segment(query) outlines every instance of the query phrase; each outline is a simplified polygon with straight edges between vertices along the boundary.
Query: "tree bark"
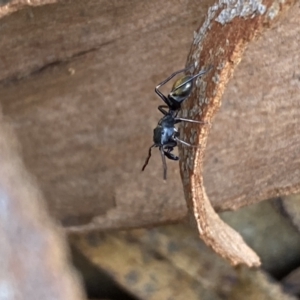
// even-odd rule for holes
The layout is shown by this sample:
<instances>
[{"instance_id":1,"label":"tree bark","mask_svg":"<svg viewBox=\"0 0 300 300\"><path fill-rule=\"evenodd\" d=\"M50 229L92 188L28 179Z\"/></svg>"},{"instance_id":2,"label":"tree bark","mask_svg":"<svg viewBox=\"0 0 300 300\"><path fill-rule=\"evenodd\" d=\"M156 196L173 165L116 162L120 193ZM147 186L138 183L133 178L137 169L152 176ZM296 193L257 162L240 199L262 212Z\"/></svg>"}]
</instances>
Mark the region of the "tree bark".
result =
<instances>
[{"instance_id":1,"label":"tree bark","mask_svg":"<svg viewBox=\"0 0 300 300\"><path fill-rule=\"evenodd\" d=\"M153 157L144 173L139 173L151 142L152 130L161 116L156 108L161 102L155 100L154 87L173 72L183 67L192 38L192 33L199 26L208 30L203 33L197 31L194 38L199 39L192 50L201 45L201 56L188 59L199 62L198 68L212 63L215 69L203 79L207 86L198 86L192 99L188 100L184 112L205 95L212 109L204 108L202 118L211 119L218 109L223 92L224 104L214 119L209 138L207 127L195 128L195 143L199 140L201 147L191 165L195 173L184 176L185 191L188 198L205 205L199 211L204 219L200 229L208 228L225 236L220 239L231 241L226 231L220 230L218 218L214 213L205 195L204 187L214 208L218 210L235 209L280 194L296 193L299 189L299 161L297 157L299 146L299 109L299 54L299 6L285 13L294 1L282 3L275 1L250 2L262 5L242 11L247 2L237 9L226 4L220 5L211 0L201 1L201 5L192 1L170 1L162 5L160 1L136 1L118 2L93 0L51 3L39 1L32 4L48 4L35 7L24 6L24 2L13 1L0 7L0 84L1 104L4 115L8 117L22 145L22 154L27 168L35 176L45 196L51 213L71 230L114 229L148 226L182 220L187 214L177 163L168 162L168 179L166 185L162 180L162 168L159 154L154 152ZM242 262L242 258L233 258L234 254L227 254L233 263ZM253 254L247 265L258 264L257 258ZM208 220L202 210L211 211L212 218ZM240 60L239 65L225 91L225 87ZM249 43L258 34L262 35L259 41ZM203 163L204 149L208 138L208 146ZM189 116L199 118L192 109ZM211 239L220 238L209 236L207 243L212 244ZM280 22L274 22L284 14ZM202 200L195 200L200 194Z\"/></svg>"}]
</instances>

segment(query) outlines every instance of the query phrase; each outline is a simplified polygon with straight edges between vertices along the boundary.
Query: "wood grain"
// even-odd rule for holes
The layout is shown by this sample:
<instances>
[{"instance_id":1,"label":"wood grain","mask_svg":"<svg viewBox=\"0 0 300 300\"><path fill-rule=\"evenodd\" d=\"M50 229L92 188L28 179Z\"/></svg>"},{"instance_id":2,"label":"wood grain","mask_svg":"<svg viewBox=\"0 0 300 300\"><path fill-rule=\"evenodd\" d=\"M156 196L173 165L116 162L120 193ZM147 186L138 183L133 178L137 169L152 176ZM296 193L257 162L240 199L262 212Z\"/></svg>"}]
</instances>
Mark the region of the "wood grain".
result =
<instances>
[{"instance_id":1,"label":"wood grain","mask_svg":"<svg viewBox=\"0 0 300 300\"><path fill-rule=\"evenodd\" d=\"M45 202L35 182L25 169L19 154L19 145L10 127L0 114L0 208L0 230L1 236L0 259L0 295L0 299L42 299L75 300L84 299L81 283L68 258L68 250L62 232L50 218L45 208Z\"/></svg>"},{"instance_id":2,"label":"wood grain","mask_svg":"<svg viewBox=\"0 0 300 300\"><path fill-rule=\"evenodd\" d=\"M22 147L22 154L27 168L36 178L45 196L51 213L71 230L105 229L138 227L178 221L186 217L187 212L177 163L168 162L168 183L163 183L161 161L158 153L154 153L149 165L144 173L140 172L152 138L152 131L161 116L156 108L161 102L155 95L153 90L155 86L173 72L184 66L194 32L203 22L208 9L214 2L210 0L199 2L194 1L169 1L162 5L160 1L102 1L66 1L35 7L26 7L13 13L8 13L0 18L0 90L2 111L14 128ZM279 193L297 192L299 185L298 176L299 164L297 156L298 143L299 63L297 48L299 36L299 6L294 6L276 26L263 32L259 40L251 43L225 92L223 105L215 118L208 141L204 164L204 182L207 193L214 207L219 210L232 209L262 200ZM279 16L286 6L278 6Z\"/></svg>"}]
</instances>

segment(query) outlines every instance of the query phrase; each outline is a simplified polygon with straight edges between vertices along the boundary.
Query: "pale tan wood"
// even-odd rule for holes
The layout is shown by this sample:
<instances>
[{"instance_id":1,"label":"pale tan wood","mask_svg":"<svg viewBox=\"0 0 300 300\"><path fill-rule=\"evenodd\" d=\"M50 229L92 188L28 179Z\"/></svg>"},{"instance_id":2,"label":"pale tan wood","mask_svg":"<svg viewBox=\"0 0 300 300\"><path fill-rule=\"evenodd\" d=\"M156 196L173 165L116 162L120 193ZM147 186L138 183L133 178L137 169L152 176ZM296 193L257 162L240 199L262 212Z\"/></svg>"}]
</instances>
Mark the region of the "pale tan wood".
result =
<instances>
[{"instance_id":1,"label":"pale tan wood","mask_svg":"<svg viewBox=\"0 0 300 300\"><path fill-rule=\"evenodd\" d=\"M2 110L14 127L22 146L22 152L27 168L36 176L52 214L73 230L98 228L105 229L150 226L160 223L179 221L187 215L177 163L168 162L168 180L165 184L162 179L162 168L159 154L155 150L149 165L143 174L139 172L151 143L152 131L161 115L156 108L161 102L153 92L154 87L171 73L183 67L190 47L194 30L203 23L207 9L215 2L207 1L199 3L188 1L169 1L163 5L158 1L140 1L114 2L104 1L66 1L33 8L29 7L8 15L0 20L0 89ZM224 96L224 105L216 116L208 140L208 149L205 154L204 182L211 201L217 209L233 209L277 194L297 191L297 145L298 137L296 104L299 98L296 66L300 60L295 51L300 30L297 14L299 7L295 6L275 28L264 31L259 41L250 45ZM259 118L249 110L250 102L256 108L263 91L269 93L264 99L264 106L260 108L260 113L269 113L266 107L275 108L268 118ZM295 71L295 79L288 80L291 69ZM273 130L267 140L261 134ZM286 151L283 161L279 149ZM292 52L286 56L285 46ZM287 79L280 82L278 74ZM278 147L278 140L283 144L287 147ZM270 40L269 33L274 36L270 43L265 45ZM236 157L240 157L243 163L237 162ZM292 128L287 135L286 128Z\"/></svg>"},{"instance_id":2,"label":"pale tan wood","mask_svg":"<svg viewBox=\"0 0 300 300\"><path fill-rule=\"evenodd\" d=\"M235 209L241 206L280 195L295 193L299 192L300 184L300 139L299 135L300 125L300 112L299 108L300 98L300 58L299 54L300 32L299 5L296 5L271 29L264 32L259 39L249 44L241 62L234 72L234 76L228 85L224 94L221 109L215 117L210 135L204 165L204 182L210 199L218 210Z\"/></svg>"},{"instance_id":3,"label":"pale tan wood","mask_svg":"<svg viewBox=\"0 0 300 300\"><path fill-rule=\"evenodd\" d=\"M44 200L35 182L25 169L19 154L19 145L9 125L3 120L4 116L0 115L0 229L1 238L0 257L0 265L1 299L36 299L81 300L85 298L82 289L81 283L69 260L67 246L62 232L50 218L45 206Z\"/></svg>"},{"instance_id":4,"label":"pale tan wood","mask_svg":"<svg viewBox=\"0 0 300 300\"><path fill-rule=\"evenodd\" d=\"M86 228L115 228L151 225L163 222L178 221L186 216L187 210L182 191L177 163L169 164L169 177L166 185L162 180L162 169L159 155L155 152L147 170L141 175L141 168L152 140L152 130L161 114L156 110L161 101L154 95L154 86L172 71L182 67L185 61L194 28L205 9L188 1L180 2L174 1L162 6L160 1L143 2L139 1L119 2L101 1L67 2L22 10L3 19L1 47L4 55L1 61L1 103L4 114L10 118L22 145L24 159L28 168L37 178L53 214L67 226L87 224Z\"/></svg>"}]
</instances>

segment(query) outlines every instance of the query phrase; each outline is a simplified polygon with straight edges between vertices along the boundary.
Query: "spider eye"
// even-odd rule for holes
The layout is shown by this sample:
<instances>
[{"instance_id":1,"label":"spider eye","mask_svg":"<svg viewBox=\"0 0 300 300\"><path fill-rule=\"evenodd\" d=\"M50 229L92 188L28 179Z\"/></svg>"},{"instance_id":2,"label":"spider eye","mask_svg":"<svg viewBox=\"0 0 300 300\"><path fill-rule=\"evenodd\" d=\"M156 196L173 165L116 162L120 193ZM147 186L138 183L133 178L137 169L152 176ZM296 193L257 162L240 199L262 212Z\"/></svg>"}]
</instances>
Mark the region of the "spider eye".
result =
<instances>
[{"instance_id":1,"label":"spider eye","mask_svg":"<svg viewBox=\"0 0 300 300\"><path fill-rule=\"evenodd\" d=\"M193 86L193 80L189 80L193 77L188 75L180 78L175 82L172 88L170 95L175 101L180 102L184 101L191 93Z\"/></svg>"}]
</instances>

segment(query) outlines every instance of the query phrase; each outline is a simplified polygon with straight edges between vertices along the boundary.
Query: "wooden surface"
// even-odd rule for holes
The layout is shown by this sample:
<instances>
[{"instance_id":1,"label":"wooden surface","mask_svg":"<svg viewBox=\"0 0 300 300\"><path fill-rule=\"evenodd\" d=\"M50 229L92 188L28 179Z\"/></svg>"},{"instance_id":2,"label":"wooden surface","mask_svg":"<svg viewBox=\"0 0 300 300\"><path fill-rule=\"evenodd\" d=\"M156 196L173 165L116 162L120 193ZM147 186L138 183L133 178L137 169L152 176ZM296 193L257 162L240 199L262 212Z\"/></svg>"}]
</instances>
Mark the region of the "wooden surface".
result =
<instances>
[{"instance_id":1,"label":"wooden surface","mask_svg":"<svg viewBox=\"0 0 300 300\"><path fill-rule=\"evenodd\" d=\"M160 116L156 108L160 103L153 91L155 85L172 71L183 66L192 36L192 28L197 24L202 8L191 6L185 1L180 7L170 3L161 8L159 1L146 4L134 0L124 5L102 1L100 5L97 1L84 3L79 2L67 3L27 9L4 18L1 35L8 38L1 40L1 49L8 48L6 58L1 60L1 69L6 71L1 87L1 102L4 114L9 117L22 144L25 162L29 170L36 175L53 214L67 226L87 224L87 228L114 228L149 225L182 219L187 213L176 163L169 167L169 180L166 185L161 179L161 163L159 155L154 156L146 172L141 174L141 168L152 138L152 129ZM17 38L10 40L9 35L19 33L18 38L26 40L21 49Z\"/></svg>"},{"instance_id":2,"label":"wooden surface","mask_svg":"<svg viewBox=\"0 0 300 300\"><path fill-rule=\"evenodd\" d=\"M300 128L300 112L299 108L300 92L300 58L298 47L300 43L299 20L299 3L284 15L274 28L263 33L258 40L249 44L241 62L235 70L233 78L229 83L224 94L221 108L215 117L214 123L208 139L207 158L204 163L204 180L208 195L216 208L220 210L229 209L236 209L241 206L279 195L299 192L300 172L300 158L299 154L300 140L298 133Z\"/></svg>"},{"instance_id":3,"label":"wooden surface","mask_svg":"<svg viewBox=\"0 0 300 300\"><path fill-rule=\"evenodd\" d=\"M19 154L19 145L9 125L5 121L0 113L0 230L1 237L0 248L0 299L15 299L76 300L84 300L81 283L69 261L67 245L61 230L54 224L45 208L45 202L35 182L25 169Z\"/></svg>"},{"instance_id":4,"label":"wooden surface","mask_svg":"<svg viewBox=\"0 0 300 300\"><path fill-rule=\"evenodd\" d=\"M194 39L188 59L187 65L195 66L193 73L197 74L204 64L211 65L215 68L197 82L198 89L195 89L189 100L184 103L182 109L182 117L211 123L222 103L222 97L235 68L241 60L245 50L249 43L268 26L274 22L274 15L273 9L277 2L273 1L232 3L225 1L225 6L221 4L212 6L208 11L206 19L202 26L194 33ZM204 174L203 169L205 150L210 130L209 126L200 126L194 123L181 124L181 135L182 139L200 147L194 148L180 147L180 166L186 199L189 207L193 211L199 233L203 240L218 253L235 265L243 263L249 266L256 266L260 264L259 258L243 241L240 235L220 219L219 215L214 211L206 191L208 187L204 182ZM265 156L273 152L272 159L277 156L276 150L272 148L262 152L262 156L258 157L261 153L256 153L255 159L248 161L251 147L247 148L247 154L240 155L238 146L240 142L235 134L233 143L235 152L232 157L225 152L231 150L231 145L222 149L227 166L224 162L224 176L229 170L229 174L226 179L229 185L226 190L222 185L214 187L221 195L235 197L230 201L229 208L234 209L244 200L244 205L253 203L255 198L261 200L263 194L271 191L273 197L281 188L274 189L274 182L279 176L274 176L272 167L265 173L265 164L268 160ZM260 107L256 105L252 112L252 118L260 117L266 114L265 106ZM286 158L295 165L295 153L297 149L293 153L289 141L285 147L288 151ZM298 189L290 181L290 186L283 186L285 191L294 189L294 193ZM249 176L245 180L243 163L248 165ZM214 163L218 166L219 159L223 157L216 152ZM243 198L232 195L231 189L236 193L242 193ZM297 110L289 109L290 114L300 114ZM231 114L235 111L231 110L226 120L231 121ZM298 179L298 169L293 169L296 174L292 174ZM222 126L223 130L230 130L229 126ZM291 117L289 124L298 120ZM266 133L269 139L273 137L272 133ZM260 148L269 147L260 142ZM223 131L219 129L218 134L225 136ZM236 178L230 176L234 171ZM271 119L270 123L274 124L275 119ZM236 128L232 128L231 132L235 132ZM239 112L239 119L243 114ZM300 144L297 139L295 144ZM218 178L219 173L213 178ZM292 5L292 1L286 5ZM284 176L281 180L287 180ZM217 199L223 198L220 195Z\"/></svg>"},{"instance_id":5,"label":"wooden surface","mask_svg":"<svg viewBox=\"0 0 300 300\"><path fill-rule=\"evenodd\" d=\"M4 15L0 20L0 90L2 111L14 128L22 146L22 154L27 168L36 177L48 203L51 213L65 225L74 230L98 228L105 229L150 226L161 223L178 221L184 218L187 212L177 163L168 162L168 182L163 183L160 157L156 150L144 174L140 172L152 138L152 131L161 115L156 109L161 103L152 89L172 72L184 67L193 37L193 32L203 23L208 7L214 3L209 0L199 3L195 1L169 1L163 4L159 1L142 2L138 1L116 2L104 1L67 1L36 7L27 7L17 12ZM299 186L298 129L299 109L299 5L297 4L274 28L264 31L260 39L249 46L223 96L223 105L213 121L204 163L204 181L208 196L214 207L220 210L232 209L282 193L297 192Z\"/></svg>"}]
</instances>

